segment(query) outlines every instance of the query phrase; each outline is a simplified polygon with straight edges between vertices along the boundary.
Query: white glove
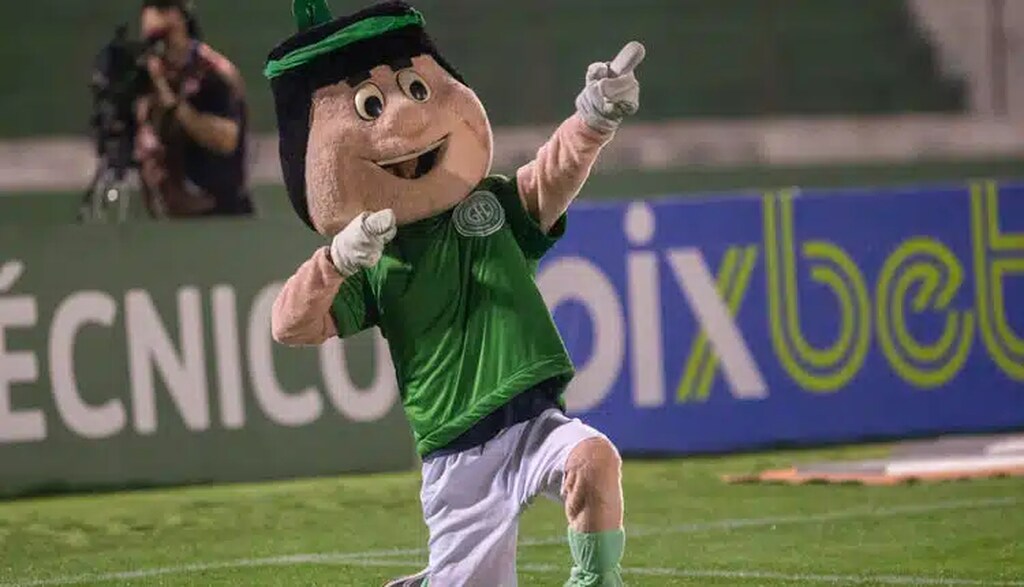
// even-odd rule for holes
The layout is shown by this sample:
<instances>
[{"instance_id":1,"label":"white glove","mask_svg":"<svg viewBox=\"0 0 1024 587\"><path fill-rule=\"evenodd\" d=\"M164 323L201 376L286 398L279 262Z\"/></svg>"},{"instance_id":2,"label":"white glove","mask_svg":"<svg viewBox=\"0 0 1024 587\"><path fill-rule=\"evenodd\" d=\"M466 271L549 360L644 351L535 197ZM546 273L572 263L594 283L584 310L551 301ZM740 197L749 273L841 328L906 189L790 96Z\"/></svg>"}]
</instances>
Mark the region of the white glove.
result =
<instances>
[{"instance_id":1,"label":"white glove","mask_svg":"<svg viewBox=\"0 0 1024 587\"><path fill-rule=\"evenodd\" d=\"M346 227L333 238L330 249L331 261L343 277L348 277L357 272L362 268L368 268L377 264L381 257L385 245L395 237L397 231L395 215L391 208L375 212L363 212L349 223Z\"/></svg>"},{"instance_id":2,"label":"white glove","mask_svg":"<svg viewBox=\"0 0 1024 587\"><path fill-rule=\"evenodd\" d=\"M576 100L577 110L587 124L593 129L608 133L615 131L625 116L636 114L639 107L639 85L633 70L644 60L645 48L640 42L632 41L625 46L611 63L593 63L588 68L585 87Z\"/></svg>"}]
</instances>

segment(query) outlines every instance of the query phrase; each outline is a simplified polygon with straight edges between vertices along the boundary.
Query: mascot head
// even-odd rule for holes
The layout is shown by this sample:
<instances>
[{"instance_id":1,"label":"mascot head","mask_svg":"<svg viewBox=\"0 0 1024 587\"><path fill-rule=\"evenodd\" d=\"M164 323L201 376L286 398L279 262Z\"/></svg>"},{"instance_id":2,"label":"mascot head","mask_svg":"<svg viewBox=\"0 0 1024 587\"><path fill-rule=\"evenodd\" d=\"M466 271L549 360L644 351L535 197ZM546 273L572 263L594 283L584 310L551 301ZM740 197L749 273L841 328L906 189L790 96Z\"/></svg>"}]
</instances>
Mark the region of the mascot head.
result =
<instances>
[{"instance_id":1,"label":"mascot head","mask_svg":"<svg viewBox=\"0 0 1024 587\"><path fill-rule=\"evenodd\" d=\"M313 229L328 237L336 233L361 212L392 208L400 225L433 216L456 205L489 173L492 155L492 134L484 107L455 69L442 57L425 30L422 14L403 2L384 2L343 18L332 19L326 0L294 0L293 11L300 31L271 51L264 71L273 89L280 140L280 155L287 192L298 215Z\"/></svg>"}]
</instances>

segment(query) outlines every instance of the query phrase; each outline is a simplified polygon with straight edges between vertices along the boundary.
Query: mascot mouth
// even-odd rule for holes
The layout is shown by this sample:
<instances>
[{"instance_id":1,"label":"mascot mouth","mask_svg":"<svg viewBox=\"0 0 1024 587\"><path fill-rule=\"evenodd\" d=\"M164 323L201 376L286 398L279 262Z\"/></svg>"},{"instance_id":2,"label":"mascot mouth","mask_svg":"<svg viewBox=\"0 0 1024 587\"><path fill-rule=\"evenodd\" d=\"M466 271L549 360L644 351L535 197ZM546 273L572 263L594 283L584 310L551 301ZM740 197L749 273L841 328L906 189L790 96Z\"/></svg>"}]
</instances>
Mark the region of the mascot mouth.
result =
<instances>
[{"instance_id":1,"label":"mascot mouth","mask_svg":"<svg viewBox=\"0 0 1024 587\"><path fill-rule=\"evenodd\" d=\"M436 167L441 155L449 137L445 137L416 152L390 159L374 162L380 167L395 176L404 179L417 179L431 172Z\"/></svg>"}]
</instances>

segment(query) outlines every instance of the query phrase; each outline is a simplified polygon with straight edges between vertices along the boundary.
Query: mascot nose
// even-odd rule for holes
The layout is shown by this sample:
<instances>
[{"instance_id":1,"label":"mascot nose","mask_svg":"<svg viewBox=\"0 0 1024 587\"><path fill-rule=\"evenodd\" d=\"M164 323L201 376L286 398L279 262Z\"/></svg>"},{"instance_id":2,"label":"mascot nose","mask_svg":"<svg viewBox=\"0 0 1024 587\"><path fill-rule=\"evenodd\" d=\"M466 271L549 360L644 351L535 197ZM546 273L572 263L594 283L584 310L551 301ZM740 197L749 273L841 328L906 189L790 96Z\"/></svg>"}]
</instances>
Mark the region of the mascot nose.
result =
<instances>
[{"instance_id":1,"label":"mascot nose","mask_svg":"<svg viewBox=\"0 0 1024 587\"><path fill-rule=\"evenodd\" d=\"M385 130L389 135L413 138L418 137L424 133L430 125L431 119L425 107L412 101L400 100L393 104L386 121Z\"/></svg>"}]
</instances>

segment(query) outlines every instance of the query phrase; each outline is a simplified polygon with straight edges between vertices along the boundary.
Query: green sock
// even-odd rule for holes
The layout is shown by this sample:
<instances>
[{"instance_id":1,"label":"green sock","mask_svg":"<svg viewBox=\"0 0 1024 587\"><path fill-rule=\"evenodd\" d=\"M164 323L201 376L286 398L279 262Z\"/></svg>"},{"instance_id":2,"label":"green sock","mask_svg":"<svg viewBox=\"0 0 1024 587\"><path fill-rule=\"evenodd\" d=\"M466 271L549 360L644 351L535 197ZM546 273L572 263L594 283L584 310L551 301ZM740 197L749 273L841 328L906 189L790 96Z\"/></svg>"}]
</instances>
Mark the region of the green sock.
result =
<instances>
[{"instance_id":1,"label":"green sock","mask_svg":"<svg viewBox=\"0 0 1024 587\"><path fill-rule=\"evenodd\" d=\"M569 543L574 563L569 580L565 583L565 587L617 587L623 585L620 563L624 551L625 535L622 529L610 531L589 533L579 533L570 528L568 532Z\"/></svg>"}]
</instances>

